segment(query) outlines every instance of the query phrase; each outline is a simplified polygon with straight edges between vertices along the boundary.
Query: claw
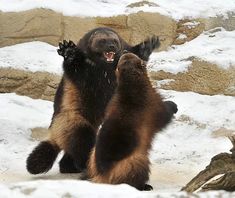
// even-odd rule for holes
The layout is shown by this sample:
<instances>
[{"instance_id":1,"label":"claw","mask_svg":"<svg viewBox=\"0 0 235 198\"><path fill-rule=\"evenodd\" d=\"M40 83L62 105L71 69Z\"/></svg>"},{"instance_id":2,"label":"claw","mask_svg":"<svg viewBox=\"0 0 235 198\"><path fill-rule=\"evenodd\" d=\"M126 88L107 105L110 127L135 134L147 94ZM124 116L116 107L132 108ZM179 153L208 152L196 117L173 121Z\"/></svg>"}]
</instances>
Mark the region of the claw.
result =
<instances>
[{"instance_id":1,"label":"claw","mask_svg":"<svg viewBox=\"0 0 235 198\"><path fill-rule=\"evenodd\" d=\"M60 41L59 43L59 48L61 49L65 47L63 45Z\"/></svg>"},{"instance_id":2,"label":"claw","mask_svg":"<svg viewBox=\"0 0 235 198\"><path fill-rule=\"evenodd\" d=\"M68 42L69 46L74 47L76 46L73 41L69 40L69 44Z\"/></svg>"},{"instance_id":3,"label":"claw","mask_svg":"<svg viewBox=\"0 0 235 198\"><path fill-rule=\"evenodd\" d=\"M69 45L69 43L65 40L64 39L63 43L65 47L68 47Z\"/></svg>"}]
</instances>

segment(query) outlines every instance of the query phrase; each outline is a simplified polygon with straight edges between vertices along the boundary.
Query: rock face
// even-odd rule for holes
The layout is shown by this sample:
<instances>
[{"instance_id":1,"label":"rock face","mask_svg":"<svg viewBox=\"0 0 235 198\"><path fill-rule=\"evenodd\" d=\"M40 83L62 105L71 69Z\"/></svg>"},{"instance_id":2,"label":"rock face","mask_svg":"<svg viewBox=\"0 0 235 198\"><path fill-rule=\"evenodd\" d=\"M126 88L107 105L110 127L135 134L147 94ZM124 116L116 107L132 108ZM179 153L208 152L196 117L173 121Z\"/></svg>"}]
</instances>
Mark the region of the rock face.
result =
<instances>
[{"instance_id":1,"label":"rock face","mask_svg":"<svg viewBox=\"0 0 235 198\"><path fill-rule=\"evenodd\" d=\"M62 21L62 15L52 11L43 9L37 9L21 12L10 12L6 13L0 12L0 47L25 42L37 40L47 42L51 44L58 43L61 38L63 34Z\"/></svg>"},{"instance_id":2,"label":"rock face","mask_svg":"<svg viewBox=\"0 0 235 198\"><path fill-rule=\"evenodd\" d=\"M193 59L192 63L187 72L183 73L173 74L166 72L162 71L156 72L150 72L150 76L153 81L155 80L160 81L158 80L173 79L167 83L159 84L160 87L164 89L171 89L179 91L191 91L203 94L212 95L219 94L223 94L233 96L235 96L235 67L231 67L230 69L226 70L220 68L216 65L205 61L197 60L199 59Z\"/></svg>"},{"instance_id":3,"label":"rock face","mask_svg":"<svg viewBox=\"0 0 235 198\"><path fill-rule=\"evenodd\" d=\"M164 50L169 46L173 44L178 45L182 44L195 38L204 31L220 26L230 31L235 29L235 20L233 13L229 13L227 18L219 17L203 19L185 19L177 22L167 16L163 16L157 13L150 13L140 12L127 15L121 15L113 17L90 17L85 18L64 16L51 10L43 9L35 9L16 13L12 12L5 13L0 12L0 47L37 40L49 43L57 47L59 41L65 39L77 42L86 32L95 27L106 26L110 27L117 31L128 43L135 44L141 42L147 37L154 34L159 36L161 41L161 46L159 50ZM151 72L150 75L153 80L162 80L173 79L166 83L159 84L160 88L182 91L192 91L204 94L214 95L215 94L223 94L235 96L235 69L224 70L213 64L195 59L189 69L186 73L173 74L164 72ZM55 91L61 77L44 72L37 72L35 73L11 69L4 69L0 67L0 92L14 92L34 98L40 98L49 100L53 100ZM128 5L130 7L136 7L144 5L153 6L159 6L146 0Z\"/></svg>"},{"instance_id":4,"label":"rock face","mask_svg":"<svg viewBox=\"0 0 235 198\"><path fill-rule=\"evenodd\" d=\"M118 32L126 41L132 44L135 44L142 41L147 37L154 34L159 35L162 42L161 49L164 49L173 43L173 39L175 38L176 22L168 17L155 13L147 13L141 12L128 15L123 15L112 17L95 17L91 18L73 17L64 16L51 10L43 9L35 9L26 11L14 13L15 12L0 13L0 47L25 42L37 40L46 42L58 47L58 42L64 39L69 39L77 41L88 31L96 27L107 26L112 28Z\"/></svg>"},{"instance_id":5,"label":"rock face","mask_svg":"<svg viewBox=\"0 0 235 198\"><path fill-rule=\"evenodd\" d=\"M36 73L19 70L4 68L0 68L0 93L7 93L14 92L20 95L24 95L37 99L41 98L42 99L49 100L53 101L55 93L57 87L61 77L56 75L45 72L34 72Z\"/></svg>"}]
</instances>

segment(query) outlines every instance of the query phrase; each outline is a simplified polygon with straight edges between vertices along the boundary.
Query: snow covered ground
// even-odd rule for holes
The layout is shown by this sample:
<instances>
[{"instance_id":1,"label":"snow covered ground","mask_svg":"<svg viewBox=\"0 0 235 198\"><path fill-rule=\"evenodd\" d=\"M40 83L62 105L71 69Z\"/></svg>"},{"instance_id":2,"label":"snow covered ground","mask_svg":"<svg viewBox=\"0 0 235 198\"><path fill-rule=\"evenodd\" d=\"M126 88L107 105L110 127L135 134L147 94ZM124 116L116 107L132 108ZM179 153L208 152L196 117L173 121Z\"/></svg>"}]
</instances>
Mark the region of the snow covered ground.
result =
<instances>
[{"instance_id":1,"label":"snow covered ground","mask_svg":"<svg viewBox=\"0 0 235 198\"><path fill-rule=\"evenodd\" d=\"M189 92L184 93L172 91L167 91L161 90L162 95L167 99L173 100L178 104L179 110L173 123L156 136L150 156L152 163L152 171L150 181L156 191L150 193L140 192L126 185L117 186L101 185L97 185L82 181L77 180L78 176L76 174L68 175L61 175L58 170L58 164L56 163L51 171L47 175L32 176L25 170L25 160L32 149L39 142L31 138L31 129L37 127L48 127L51 119L53 103L48 101L36 100L23 96L19 96L13 93L9 94L0 94L0 123L1 127L0 132L0 168L1 196L4 191L4 197L17 197L24 192L28 192L35 197L39 197L44 193L53 197L59 197L68 192L75 196L92 195L102 196L105 191L105 196L115 195L122 196L127 195L132 197L143 196L152 196L159 193L163 196L173 193L177 194L181 187L185 184L209 163L211 157L221 152L228 152L231 147L229 140L223 136L215 138L215 132L222 128L229 130L235 130L235 122L234 118L235 108L234 97L224 96L207 96ZM33 182L21 182L31 180Z\"/></svg>"},{"instance_id":2,"label":"snow covered ground","mask_svg":"<svg viewBox=\"0 0 235 198\"><path fill-rule=\"evenodd\" d=\"M228 12L235 12L235 0L228 0L224 1L218 0L195 0L191 1L187 0L150 0L151 7L146 2L143 6L137 7L132 8L127 6L132 3L139 2L142 0L118 0L120 1L112 0L92 0L94 1L86 0L55 0L51 1L45 0L0 0L0 10L4 12L19 11L23 11L35 8L44 8L51 9L69 16L110 16L124 14L134 13L139 11L156 12L169 16L177 20L184 18L212 17L219 15L225 16L226 18Z\"/></svg>"},{"instance_id":3,"label":"snow covered ground","mask_svg":"<svg viewBox=\"0 0 235 198\"><path fill-rule=\"evenodd\" d=\"M171 46L168 50L152 54L149 63L149 69L152 70L157 71L161 70L175 74L179 72L183 72L187 71L192 62L190 58L194 57L208 62L216 64L220 67L224 69L228 69L230 67L235 67L235 46L231 43L235 43L235 31L227 31L222 28L218 28L211 30L207 31L200 35L196 38L189 42L184 43L183 45L179 45Z\"/></svg>"},{"instance_id":4,"label":"snow covered ground","mask_svg":"<svg viewBox=\"0 0 235 198\"><path fill-rule=\"evenodd\" d=\"M189 92L184 93L172 91L167 91L161 90L162 95L166 98L174 101L178 104L179 110L173 123L156 136L150 156L152 163L150 182L153 186L155 190L149 193L143 192L139 192L132 188L126 185L117 186L97 185L82 181L77 180L77 174L65 175L60 174L58 170L58 164L56 163L51 171L45 175L33 176L29 175L25 168L25 160L33 148L38 142L31 137L31 129L35 127L48 127L49 125L52 113L52 102L40 100L36 100L23 96L19 96L15 94L0 94L0 123L1 127L0 132L0 184L0 197L24 197L24 193L28 193L34 197L42 197L42 194L52 197L62 197L62 195L69 194L81 197L85 196L98 197L120 196L140 197L144 196L151 197L158 195L162 197L170 197L171 193L180 196L179 190L193 177L209 163L211 157L221 152L228 152L231 147L230 141L223 135L216 133L221 130L226 131L235 132L235 122L234 118L235 108L234 97L224 96L207 96Z\"/></svg>"},{"instance_id":5,"label":"snow covered ground","mask_svg":"<svg viewBox=\"0 0 235 198\"><path fill-rule=\"evenodd\" d=\"M0 48L0 67L8 67L18 69L35 72L38 71L46 71L51 73L62 74L62 64L63 58L57 54L57 48L51 45L44 42L36 41L33 42L18 44L11 46Z\"/></svg>"}]
</instances>

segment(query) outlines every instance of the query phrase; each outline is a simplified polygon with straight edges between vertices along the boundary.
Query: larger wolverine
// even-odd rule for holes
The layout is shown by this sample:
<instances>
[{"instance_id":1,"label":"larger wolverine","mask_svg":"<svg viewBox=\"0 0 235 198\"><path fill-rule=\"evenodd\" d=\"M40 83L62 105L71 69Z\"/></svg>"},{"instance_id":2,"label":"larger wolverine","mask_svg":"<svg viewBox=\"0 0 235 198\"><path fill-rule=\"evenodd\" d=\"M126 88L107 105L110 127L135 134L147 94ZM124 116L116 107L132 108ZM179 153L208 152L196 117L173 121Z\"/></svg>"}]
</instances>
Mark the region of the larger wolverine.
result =
<instances>
[{"instance_id":1,"label":"larger wolverine","mask_svg":"<svg viewBox=\"0 0 235 198\"><path fill-rule=\"evenodd\" d=\"M65 173L71 173L80 172L86 168L88 158L89 154L95 143L96 136L96 132L102 121L104 116L105 109L116 87L116 82L115 71L118 61L124 50L134 53L142 59L147 60L154 49L159 46L159 42L158 38L154 36L137 45L133 46L128 45L116 32L109 28L96 28L87 33L80 40L77 46L71 41L69 42L65 41L59 44L58 53L64 57L63 67L64 74L57 90L54 102L54 112L51 124L49 128L49 136L47 140L43 141L32 151L27 160L27 170L32 174L37 174L47 172L52 166L59 152L63 149L64 155L59 163L60 172Z\"/></svg>"}]
</instances>

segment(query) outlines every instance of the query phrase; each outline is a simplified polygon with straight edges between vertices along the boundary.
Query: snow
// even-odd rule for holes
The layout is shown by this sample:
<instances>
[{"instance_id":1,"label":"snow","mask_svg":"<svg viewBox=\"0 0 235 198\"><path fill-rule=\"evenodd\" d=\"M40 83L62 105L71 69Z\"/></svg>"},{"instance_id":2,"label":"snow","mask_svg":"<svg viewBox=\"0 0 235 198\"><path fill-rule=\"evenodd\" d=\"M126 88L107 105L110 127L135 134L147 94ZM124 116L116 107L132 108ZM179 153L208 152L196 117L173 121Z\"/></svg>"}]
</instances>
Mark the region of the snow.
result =
<instances>
[{"instance_id":1,"label":"snow","mask_svg":"<svg viewBox=\"0 0 235 198\"><path fill-rule=\"evenodd\" d=\"M34 100L30 98L22 96L18 96L13 93L9 94L0 94L0 127L0 173L1 177L0 181L3 182L8 178L3 177L6 173L9 177L8 179L15 176L19 177L19 180L27 174L25 168L25 160L27 155L32 149L35 144L31 137L31 131L30 129L36 126L41 127L48 127L52 114L52 107L53 103L48 101L38 100Z\"/></svg>"},{"instance_id":2,"label":"snow","mask_svg":"<svg viewBox=\"0 0 235 198\"><path fill-rule=\"evenodd\" d=\"M16 12L23 11L36 8L44 8L51 9L69 16L82 16L86 17L91 16L101 16L105 17L110 16L133 13L140 11L153 12L157 12L161 14L169 16L177 20L185 18L213 17L215 17L218 15L226 16L227 12L235 12L235 0L226 0L226 2L219 0L195 0L191 1L185 0L152 0L149 2L157 6L150 6L146 4L140 7L136 7L132 8L126 7L132 3L139 2L138 0L93 0L92 2L88 0L55 0L51 1L45 0L0 0L0 10L4 12Z\"/></svg>"},{"instance_id":3,"label":"snow","mask_svg":"<svg viewBox=\"0 0 235 198\"><path fill-rule=\"evenodd\" d=\"M0 48L0 67L7 67L24 70L35 72L38 71L46 71L52 73L61 74L62 72L62 64L63 58L57 54L57 48L49 44L43 42L37 41L33 41L35 42L30 42L26 43L18 44L11 46Z\"/></svg>"},{"instance_id":4,"label":"snow","mask_svg":"<svg viewBox=\"0 0 235 198\"><path fill-rule=\"evenodd\" d=\"M9 94L0 94L0 123L1 127L0 132L0 181L3 185L0 185L1 193L5 197L26 197L23 193L30 191L32 197L40 197L43 193L51 197L60 197L67 193L74 197L87 195L92 197L108 197L111 195L118 197L126 196L135 197L139 197L143 196L152 197L156 194L163 197L170 197L170 193L180 195L179 190L185 184L209 163L211 157L221 152L228 152L232 145L226 137L212 138L213 131L217 130L222 127L231 130L235 130L235 120L233 119L235 111L234 97L218 95L212 96L201 95L193 92L181 92L160 90L166 100L171 100L177 103L179 110L175 117L174 122L156 136L150 156L152 163L152 168L150 182L154 186L155 191L149 193L145 192L140 192L127 185L116 186L92 184L86 181L79 181L77 175L63 175L59 173L57 162L54 166L46 175L32 176L25 170L25 161L28 155L39 142L31 138L31 129L35 127L48 127L50 122L53 111L53 103L48 101L36 100L23 96L19 96L13 93Z\"/></svg>"},{"instance_id":5,"label":"snow","mask_svg":"<svg viewBox=\"0 0 235 198\"><path fill-rule=\"evenodd\" d=\"M235 67L235 46L231 44L235 42L235 31L227 31L222 28L217 28L212 30L204 32L196 38L189 42L183 43L185 44L172 46L166 51L162 51L157 53L153 53L150 58L149 65L149 69L155 71L164 70L162 71L169 72L175 74L179 72L186 72L191 64L192 63L191 58L196 58L216 64L223 69L228 69L231 67Z\"/></svg>"},{"instance_id":6,"label":"snow","mask_svg":"<svg viewBox=\"0 0 235 198\"><path fill-rule=\"evenodd\" d=\"M203 33L193 40L182 45L169 47L167 51L156 52L151 55L148 67L150 71L157 71L161 70L175 74L179 72L186 72L191 64L192 63L191 58L193 57L216 64L223 69L228 69L231 67L235 67L235 45L231 45L231 43L235 43L235 31L227 31L222 28L217 28ZM0 48L0 67L7 67L26 70L35 72L36 71L45 71L62 75L62 64L63 58L56 53L57 48L49 44L38 41L33 42L25 43Z\"/></svg>"}]
</instances>

